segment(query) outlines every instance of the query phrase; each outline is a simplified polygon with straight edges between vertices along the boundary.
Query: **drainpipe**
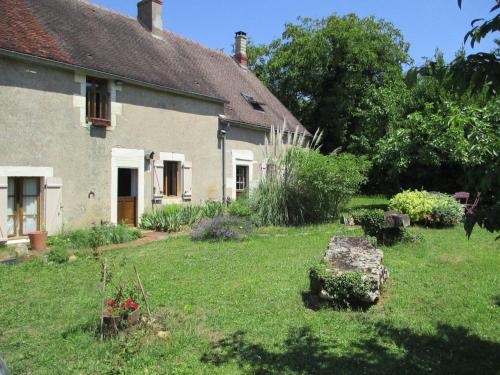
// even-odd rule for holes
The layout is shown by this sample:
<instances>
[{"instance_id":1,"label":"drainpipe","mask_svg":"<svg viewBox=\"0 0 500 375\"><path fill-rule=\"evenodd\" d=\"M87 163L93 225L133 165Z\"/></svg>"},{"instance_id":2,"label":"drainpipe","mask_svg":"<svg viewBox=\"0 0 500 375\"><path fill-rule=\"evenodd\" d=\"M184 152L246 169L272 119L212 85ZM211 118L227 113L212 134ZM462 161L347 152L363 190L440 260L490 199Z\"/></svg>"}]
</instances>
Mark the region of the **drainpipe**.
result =
<instances>
[{"instance_id":1,"label":"drainpipe","mask_svg":"<svg viewBox=\"0 0 500 375\"><path fill-rule=\"evenodd\" d=\"M227 131L229 127L229 123L226 121L226 117L223 115L219 115L219 118L221 127L218 132L218 136L221 141L222 163L222 202L227 204L226 195L226 139Z\"/></svg>"}]
</instances>

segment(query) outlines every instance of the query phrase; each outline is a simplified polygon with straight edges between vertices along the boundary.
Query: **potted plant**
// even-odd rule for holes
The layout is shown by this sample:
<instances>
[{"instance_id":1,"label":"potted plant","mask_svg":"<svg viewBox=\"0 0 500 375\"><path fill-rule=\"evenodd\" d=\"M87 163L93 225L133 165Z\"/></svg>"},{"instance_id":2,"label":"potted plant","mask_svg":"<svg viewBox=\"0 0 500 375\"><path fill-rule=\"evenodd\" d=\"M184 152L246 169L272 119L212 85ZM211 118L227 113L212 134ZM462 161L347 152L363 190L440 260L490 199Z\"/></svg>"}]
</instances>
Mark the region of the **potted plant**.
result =
<instances>
[{"instance_id":1,"label":"potted plant","mask_svg":"<svg viewBox=\"0 0 500 375\"><path fill-rule=\"evenodd\" d=\"M135 325L140 321L141 311L138 299L138 295L134 289L125 289L121 284L117 289L116 293L113 298L107 301L103 313L103 322L109 331L117 331L124 328Z\"/></svg>"},{"instance_id":2,"label":"potted plant","mask_svg":"<svg viewBox=\"0 0 500 375\"><path fill-rule=\"evenodd\" d=\"M35 231L28 233L29 241L30 239L31 250L34 251L45 251L47 248L47 242L48 234L44 227L39 231Z\"/></svg>"}]
</instances>

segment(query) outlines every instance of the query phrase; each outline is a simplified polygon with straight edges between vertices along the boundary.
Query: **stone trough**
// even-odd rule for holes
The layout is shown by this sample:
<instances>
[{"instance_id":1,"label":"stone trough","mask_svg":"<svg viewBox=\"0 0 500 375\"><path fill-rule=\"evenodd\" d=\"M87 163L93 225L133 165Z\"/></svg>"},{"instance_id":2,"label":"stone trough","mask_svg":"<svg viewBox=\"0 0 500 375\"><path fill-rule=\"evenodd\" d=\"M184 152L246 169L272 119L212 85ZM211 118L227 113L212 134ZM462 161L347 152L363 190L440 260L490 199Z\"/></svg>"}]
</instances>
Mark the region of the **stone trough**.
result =
<instances>
[{"instance_id":1,"label":"stone trough","mask_svg":"<svg viewBox=\"0 0 500 375\"><path fill-rule=\"evenodd\" d=\"M361 237L334 237L331 241L324 258L324 262L328 271L339 273L350 272L360 272L364 274L364 277L368 278L370 285L370 290L362 302L372 304L376 303L379 299L382 288L389 276L388 270L383 264L383 252L373 246L368 239ZM320 297L327 300L332 298L323 289L320 293Z\"/></svg>"}]
</instances>

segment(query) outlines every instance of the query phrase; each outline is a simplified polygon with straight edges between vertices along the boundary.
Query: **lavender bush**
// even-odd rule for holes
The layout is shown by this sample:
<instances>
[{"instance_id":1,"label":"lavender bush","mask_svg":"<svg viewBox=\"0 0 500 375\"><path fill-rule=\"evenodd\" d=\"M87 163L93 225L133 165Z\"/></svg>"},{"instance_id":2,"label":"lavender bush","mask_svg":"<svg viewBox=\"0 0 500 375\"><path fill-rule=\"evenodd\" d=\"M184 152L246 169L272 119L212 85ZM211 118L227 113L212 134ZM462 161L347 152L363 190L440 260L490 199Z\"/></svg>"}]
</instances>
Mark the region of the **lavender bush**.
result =
<instances>
[{"instance_id":1,"label":"lavender bush","mask_svg":"<svg viewBox=\"0 0 500 375\"><path fill-rule=\"evenodd\" d=\"M219 216L212 219L204 221L194 226L192 234L192 240L217 240L221 241L236 240L241 240L247 237L253 231L253 225L248 219L231 216Z\"/></svg>"}]
</instances>

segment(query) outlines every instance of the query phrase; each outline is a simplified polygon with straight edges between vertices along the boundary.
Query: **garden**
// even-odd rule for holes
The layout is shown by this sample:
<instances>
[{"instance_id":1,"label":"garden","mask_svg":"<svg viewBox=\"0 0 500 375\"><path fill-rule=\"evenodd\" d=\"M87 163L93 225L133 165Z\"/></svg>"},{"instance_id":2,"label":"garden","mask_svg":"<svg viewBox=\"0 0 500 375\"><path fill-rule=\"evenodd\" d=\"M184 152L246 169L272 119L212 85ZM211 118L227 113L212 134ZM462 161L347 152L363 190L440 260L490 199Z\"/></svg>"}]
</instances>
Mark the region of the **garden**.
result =
<instances>
[{"instance_id":1,"label":"garden","mask_svg":"<svg viewBox=\"0 0 500 375\"><path fill-rule=\"evenodd\" d=\"M426 226L410 228L423 239L414 243L400 243L391 247L382 246L391 277L381 301L367 311L323 308L310 304L308 269L322 257L327 243L333 235L363 236L362 229L337 223L292 227L259 227L245 241L194 241L188 236L174 237L137 248L104 253L110 264L117 267L126 279L135 280L134 265L139 271L158 327L138 329L102 342L99 337L99 315L101 299L97 286L101 277L101 264L90 255L70 264L48 264L40 259L15 266L0 268L0 290L2 296L0 350L12 373L60 374L77 373L222 374L245 373L315 374L348 373L419 373L493 373L499 368L500 326L498 319L500 254L494 235L482 229L476 230L471 241L467 240L461 226L440 229ZM355 197L350 203L352 210L389 204L384 198Z\"/></svg>"},{"instance_id":2,"label":"garden","mask_svg":"<svg viewBox=\"0 0 500 375\"><path fill-rule=\"evenodd\" d=\"M13 374L381 374L495 374L500 370L500 250L498 232L500 228L499 175L500 124L498 50L467 55L462 49L449 64L439 50L420 67L414 67L401 31L387 21L350 15L313 20L306 18L287 24L281 37L266 45L249 45L249 67L314 135L285 132L286 126L271 129L262 151L267 164L266 175L246 196L234 201L167 206L143 213L140 229L106 223L49 237L49 252L0 265L0 356ZM474 44L498 29L498 13L490 20L477 19L465 38ZM474 204L461 204L453 193L469 191ZM0 261L17 256L13 247L0 247ZM144 242L145 233L161 233L161 240Z\"/></svg>"},{"instance_id":3,"label":"garden","mask_svg":"<svg viewBox=\"0 0 500 375\"><path fill-rule=\"evenodd\" d=\"M60 374L77 373L122 374L228 374L239 373L330 374L342 369L342 373L437 373L493 373L499 368L500 324L498 317L500 282L496 276L500 261L495 235L478 227L468 241L463 228L464 207L449 195L421 190L405 190L389 198L355 195L367 180L371 164L365 158L343 153L321 154L318 150L320 133L309 143L298 134L286 135L276 130L263 151L270 165L268 174L248 197L225 204L210 201L202 205L169 206L143 214L142 225L145 229L182 233L159 241L118 251L97 251L99 246L136 240L142 232L122 226L97 225L90 229L66 232L50 239L48 255L13 266L0 266L0 290L2 297L0 351L12 373ZM383 250L383 263L390 275L375 299L363 307L357 303L369 292L365 274L356 271L328 272L321 261L332 238L363 238L370 247ZM396 212L409 220L413 225L387 226L386 212ZM315 284L330 292L330 299L319 299ZM69 248L77 258L70 262Z\"/></svg>"}]
</instances>

